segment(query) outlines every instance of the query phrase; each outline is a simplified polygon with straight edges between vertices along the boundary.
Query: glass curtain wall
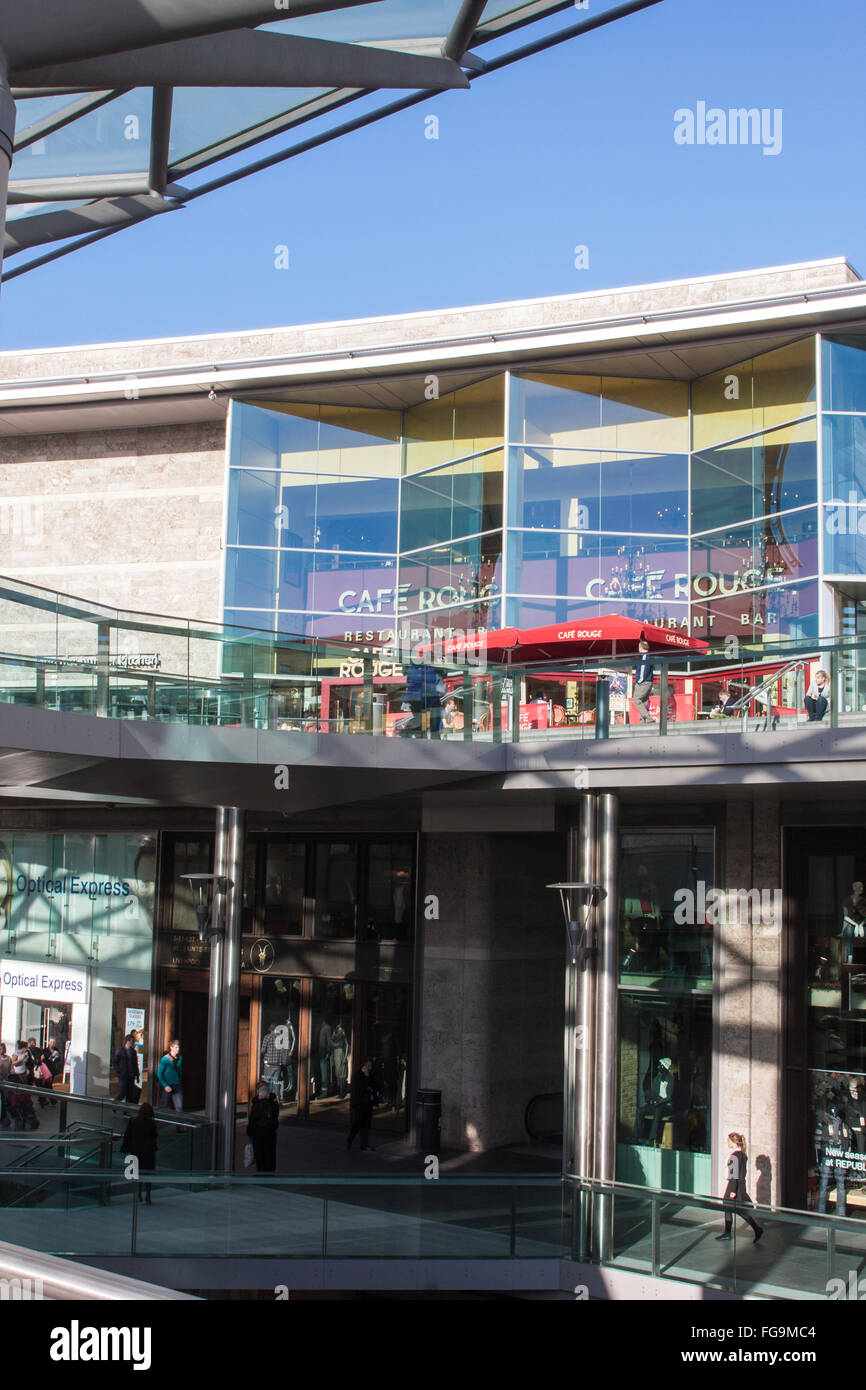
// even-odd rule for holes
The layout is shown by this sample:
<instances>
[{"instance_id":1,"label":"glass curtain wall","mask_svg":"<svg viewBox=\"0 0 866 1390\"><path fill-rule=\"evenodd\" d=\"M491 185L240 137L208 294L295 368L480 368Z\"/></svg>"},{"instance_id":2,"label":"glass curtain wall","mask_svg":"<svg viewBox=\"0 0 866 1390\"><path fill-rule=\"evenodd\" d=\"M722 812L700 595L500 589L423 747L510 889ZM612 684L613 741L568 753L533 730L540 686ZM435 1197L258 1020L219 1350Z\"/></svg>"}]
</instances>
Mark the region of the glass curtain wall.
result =
<instances>
[{"instance_id":1,"label":"glass curtain wall","mask_svg":"<svg viewBox=\"0 0 866 1390\"><path fill-rule=\"evenodd\" d=\"M506 624L527 627L617 612L649 621L688 626L688 387L686 383L552 374L520 374L512 377L508 429L510 479L507 514L508 548Z\"/></svg>"},{"instance_id":2,"label":"glass curtain wall","mask_svg":"<svg viewBox=\"0 0 866 1390\"><path fill-rule=\"evenodd\" d=\"M733 365L692 383L692 501L691 578L693 634L718 641L732 635L751 643L818 635L819 557L817 503L817 428L815 338L811 338Z\"/></svg>"}]
</instances>

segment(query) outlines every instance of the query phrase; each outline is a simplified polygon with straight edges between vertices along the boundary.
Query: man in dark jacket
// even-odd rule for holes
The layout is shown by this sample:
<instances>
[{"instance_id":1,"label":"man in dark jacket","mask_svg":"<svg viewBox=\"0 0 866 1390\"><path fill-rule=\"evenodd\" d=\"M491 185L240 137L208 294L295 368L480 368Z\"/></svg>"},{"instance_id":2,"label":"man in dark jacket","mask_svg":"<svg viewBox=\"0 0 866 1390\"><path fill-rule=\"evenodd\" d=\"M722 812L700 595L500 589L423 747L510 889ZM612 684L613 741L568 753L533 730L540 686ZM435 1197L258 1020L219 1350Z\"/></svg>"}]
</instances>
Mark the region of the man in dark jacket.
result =
<instances>
[{"instance_id":1,"label":"man in dark jacket","mask_svg":"<svg viewBox=\"0 0 866 1390\"><path fill-rule=\"evenodd\" d=\"M114 1098L116 1102L137 1103L139 1098L140 1078L138 1059L134 1035L126 1035L123 1046L118 1048L114 1057L114 1069L117 1076L120 1088L118 1093Z\"/></svg>"},{"instance_id":2,"label":"man in dark jacket","mask_svg":"<svg viewBox=\"0 0 866 1390\"><path fill-rule=\"evenodd\" d=\"M133 1155L138 1161L139 1174L152 1172L156 1165L156 1153L158 1145L157 1130L153 1107L147 1103L142 1103L135 1116L129 1120L121 1147L121 1152L125 1155ZM140 1203L146 1195L147 1204L151 1204L151 1183L137 1180L138 1199Z\"/></svg>"},{"instance_id":3,"label":"man in dark jacket","mask_svg":"<svg viewBox=\"0 0 866 1390\"><path fill-rule=\"evenodd\" d=\"M436 668L413 661L408 672L404 701L411 708L413 717L400 732L401 736L422 737L429 731L432 737L439 738L441 733L442 711L441 699L446 690L440 673Z\"/></svg>"},{"instance_id":4,"label":"man in dark jacket","mask_svg":"<svg viewBox=\"0 0 866 1390\"><path fill-rule=\"evenodd\" d=\"M369 1143L369 1130L372 1122L373 1110L376 1099L376 1094L372 1079L373 1063L367 1058L353 1077L350 1090L350 1130L346 1146L349 1150L356 1134L360 1133L360 1149L364 1151L373 1148Z\"/></svg>"}]
</instances>

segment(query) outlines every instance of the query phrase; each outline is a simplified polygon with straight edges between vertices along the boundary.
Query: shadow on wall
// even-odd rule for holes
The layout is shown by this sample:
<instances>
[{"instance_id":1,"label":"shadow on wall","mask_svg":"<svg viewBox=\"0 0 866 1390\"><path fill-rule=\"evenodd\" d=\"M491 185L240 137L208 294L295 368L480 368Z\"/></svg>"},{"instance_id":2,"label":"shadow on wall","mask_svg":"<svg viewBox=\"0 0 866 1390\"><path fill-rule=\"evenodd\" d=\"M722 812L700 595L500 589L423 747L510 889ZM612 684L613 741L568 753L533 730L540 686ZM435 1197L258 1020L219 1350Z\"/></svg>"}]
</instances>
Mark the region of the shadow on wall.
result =
<instances>
[{"instance_id":1,"label":"shadow on wall","mask_svg":"<svg viewBox=\"0 0 866 1390\"><path fill-rule=\"evenodd\" d=\"M756 1159L756 1167L759 1174L755 1190L755 1202L760 1205L772 1205L772 1161L767 1155L759 1155Z\"/></svg>"}]
</instances>

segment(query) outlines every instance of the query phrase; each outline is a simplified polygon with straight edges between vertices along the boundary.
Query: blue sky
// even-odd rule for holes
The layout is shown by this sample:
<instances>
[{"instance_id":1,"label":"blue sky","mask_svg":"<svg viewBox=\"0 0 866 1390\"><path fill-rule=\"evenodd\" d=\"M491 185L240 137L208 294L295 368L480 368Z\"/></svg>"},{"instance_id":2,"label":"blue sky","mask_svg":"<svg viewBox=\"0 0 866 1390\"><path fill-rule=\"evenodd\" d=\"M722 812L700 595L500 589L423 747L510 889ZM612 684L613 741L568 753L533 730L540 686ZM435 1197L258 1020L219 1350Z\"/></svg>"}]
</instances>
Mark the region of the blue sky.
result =
<instances>
[{"instance_id":1,"label":"blue sky","mask_svg":"<svg viewBox=\"0 0 866 1390\"><path fill-rule=\"evenodd\" d=\"M0 305L0 347L13 348L179 335L385 314L556 294L843 255L866 275L866 209L862 149L866 110L862 63L866 16L861 0L725 0L662 0L661 4L474 83L470 92L446 94L403 113L4 285ZM773 156L752 145L677 145L673 113L702 101L709 106L781 109L782 150ZM439 139L425 139L425 117L439 117ZM275 247L289 247L289 269L276 269ZM577 245L588 247L588 267L575 268Z\"/></svg>"}]
</instances>

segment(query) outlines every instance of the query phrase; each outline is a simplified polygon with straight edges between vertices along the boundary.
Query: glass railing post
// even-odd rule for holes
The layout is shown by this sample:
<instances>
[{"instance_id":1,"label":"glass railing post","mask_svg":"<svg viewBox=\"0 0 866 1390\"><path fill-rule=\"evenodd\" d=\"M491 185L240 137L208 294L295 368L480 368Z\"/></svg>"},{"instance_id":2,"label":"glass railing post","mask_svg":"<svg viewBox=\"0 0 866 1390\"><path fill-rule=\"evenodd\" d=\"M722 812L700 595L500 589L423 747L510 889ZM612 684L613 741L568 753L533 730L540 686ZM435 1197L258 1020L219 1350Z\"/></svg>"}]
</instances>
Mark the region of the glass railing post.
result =
<instances>
[{"instance_id":1,"label":"glass railing post","mask_svg":"<svg viewBox=\"0 0 866 1390\"><path fill-rule=\"evenodd\" d=\"M474 725L474 697L471 670L464 667L462 685L463 733L463 741L472 741Z\"/></svg>"},{"instance_id":2,"label":"glass railing post","mask_svg":"<svg viewBox=\"0 0 866 1390\"><path fill-rule=\"evenodd\" d=\"M373 657L371 653L366 653L363 658L363 685L361 719L362 732L369 733L373 732L372 723L373 699Z\"/></svg>"},{"instance_id":3,"label":"glass railing post","mask_svg":"<svg viewBox=\"0 0 866 1390\"><path fill-rule=\"evenodd\" d=\"M503 699L503 679L498 675L494 673L491 684L491 716L492 738L494 743L501 743L503 739L502 703Z\"/></svg>"},{"instance_id":4,"label":"glass railing post","mask_svg":"<svg viewBox=\"0 0 866 1390\"><path fill-rule=\"evenodd\" d=\"M842 681L836 681L837 689L836 698L831 698L829 702L829 719L830 727L834 729L838 728L838 718L841 701L840 697ZM832 656L827 656L826 661L828 669L828 684L829 692L833 695L833 668L834 660Z\"/></svg>"},{"instance_id":5,"label":"glass railing post","mask_svg":"<svg viewBox=\"0 0 866 1390\"><path fill-rule=\"evenodd\" d=\"M659 685L659 737L666 736L668 729L668 705L669 691L668 668L666 663L662 663L660 668Z\"/></svg>"},{"instance_id":6,"label":"glass railing post","mask_svg":"<svg viewBox=\"0 0 866 1390\"><path fill-rule=\"evenodd\" d=\"M37 663L35 670L35 694L36 704L38 708L45 708L45 669L43 665Z\"/></svg>"},{"instance_id":7,"label":"glass railing post","mask_svg":"<svg viewBox=\"0 0 866 1390\"><path fill-rule=\"evenodd\" d=\"M99 716L106 717L109 711L109 668L110 646L110 625L105 622L98 622L97 628L96 705L94 712Z\"/></svg>"},{"instance_id":8,"label":"glass railing post","mask_svg":"<svg viewBox=\"0 0 866 1390\"><path fill-rule=\"evenodd\" d=\"M607 676L599 674L596 681L596 709L595 736L596 740L605 740L610 738L610 682Z\"/></svg>"},{"instance_id":9,"label":"glass railing post","mask_svg":"<svg viewBox=\"0 0 866 1390\"><path fill-rule=\"evenodd\" d=\"M511 742L517 744L520 740L520 721L524 690L524 677L520 674L513 674L511 678L511 685L512 689L511 696Z\"/></svg>"},{"instance_id":10,"label":"glass railing post","mask_svg":"<svg viewBox=\"0 0 866 1390\"><path fill-rule=\"evenodd\" d=\"M826 1230L826 1277L827 1283L836 1276L834 1274L836 1259L836 1233L835 1226L829 1221Z\"/></svg>"},{"instance_id":11,"label":"glass railing post","mask_svg":"<svg viewBox=\"0 0 866 1390\"><path fill-rule=\"evenodd\" d=\"M651 1201L651 1275L656 1278L660 1276L661 1262L660 1217L660 1202L654 1196Z\"/></svg>"}]
</instances>

